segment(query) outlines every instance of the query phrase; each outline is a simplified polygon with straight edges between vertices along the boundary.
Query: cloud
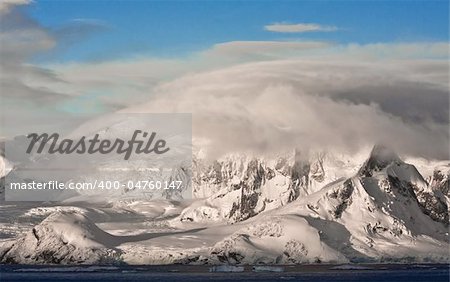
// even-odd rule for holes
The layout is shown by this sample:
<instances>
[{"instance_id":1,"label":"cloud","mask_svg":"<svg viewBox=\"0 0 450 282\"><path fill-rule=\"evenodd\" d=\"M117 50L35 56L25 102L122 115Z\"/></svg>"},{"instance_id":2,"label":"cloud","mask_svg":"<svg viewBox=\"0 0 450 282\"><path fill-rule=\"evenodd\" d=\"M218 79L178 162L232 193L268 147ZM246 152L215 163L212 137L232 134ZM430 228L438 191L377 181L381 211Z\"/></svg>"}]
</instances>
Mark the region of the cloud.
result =
<instances>
[{"instance_id":1,"label":"cloud","mask_svg":"<svg viewBox=\"0 0 450 282\"><path fill-rule=\"evenodd\" d=\"M29 17L19 6L31 3L27 1L2 1L0 7L0 39L1 43L0 54L0 67L1 109L1 116L3 124L0 136L10 136L14 134L23 133L24 130L40 126L35 123L36 117L45 115L52 116L58 115L59 111L54 105L68 99L67 95L50 89L45 85L63 82L56 73L49 69L39 66L30 64L29 60L34 56L53 49L57 43L51 32ZM34 85L37 80L39 85Z\"/></svg>"},{"instance_id":2,"label":"cloud","mask_svg":"<svg viewBox=\"0 0 450 282\"><path fill-rule=\"evenodd\" d=\"M449 55L448 51L450 46L449 42L412 42L406 43L398 42L396 43L375 43L362 45L353 43L351 44L339 46L337 52L351 54L365 60L376 59L447 59Z\"/></svg>"},{"instance_id":3,"label":"cloud","mask_svg":"<svg viewBox=\"0 0 450 282\"><path fill-rule=\"evenodd\" d=\"M309 41L233 41L214 45L208 49L184 58L165 59L146 57L141 57L125 60L114 60L99 62L68 63L47 65L47 67L57 74L63 81L41 84L39 80L32 81L34 86L47 87L55 91L69 93L73 95L90 92L109 92L113 94L114 103L118 105L128 105L151 96L152 90L160 83L172 80L187 74L221 69L238 64L263 61L304 59L322 63L326 66L328 62L338 61L342 64L369 64L386 61L401 60L401 64L405 66L411 61L410 65L402 71L404 76L419 83L431 83L445 89L447 85L446 64L431 64L428 59L445 61L447 57L448 43L409 43L352 45L336 45L325 42Z\"/></svg>"},{"instance_id":4,"label":"cloud","mask_svg":"<svg viewBox=\"0 0 450 282\"><path fill-rule=\"evenodd\" d=\"M0 3L0 15L8 13L10 10L11 9L17 6L30 4L33 1L29 0L1 0Z\"/></svg>"},{"instance_id":5,"label":"cloud","mask_svg":"<svg viewBox=\"0 0 450 282\"><path fill-rule=\"evenodd\" d=\"M68 44L72 45L100 32L108 31L111 27L105 22L98 20L92 19L88 19L78 18L80 19L75 19L68 22L63 25L58 27L50 32L57 38L59 44L63 43L63 44L67 45Z\"/></svg>"},{"instance_id":6,"label":"cloud","mask_svg":"<svg viewBox=\"0 0 450 282\"><path fill-rule=\"evenodd\" d=\"M1 104L1 118L4 125L0 133L0 137L26 133L47 126L38 120L64 120L67 115L72 113L66 109L73 109L74 105L78 105L78 112L88 112L93 109L101 109L105 108L109 111L117 109L117 105L107 99L102 101L103 96L94 91L90 91L88 86L82 89L71 81L64 80L58 70L40 65L30 64L30 60L37 57L44 57L51 53L58 52L97 33L109 29L108 25L101 21L89 19L75 19L55 28L44 27L38 22L31 18L21 6L32 3L32 1L10 0L1 0L0 5L0 72ZM84 106L92 104L98 106L89 108Z\"/></svg>"},{"instance_id":7,"label":"cloud","mask_svg":"<svg viewBox=\"0 0 450 282\"><path fill-rule=\"evenodd\" d=\"M291 56L300 53L305 54L308 50L323 49L332 45L328 42L314 41L232 41L230 42L216 44L209 50L205 53L211 53L218 56L236 57L242 59L264 59L264 58L268 59L282 55L285 56Z\"/></svg>"},{"instance_id":8,"label":"cloud","mask_svg":"<svg viewBox=\"0 0 450 282\"><path fill-rule=\"evenodd\" d=\"M46 87L56 92L67 93L71 95L96 95L105 103L109 103L113 109L127 106L133 103L140 103L151 97L159 84L176 79L185 75L222 69L239 64L254 62L282 60L295 60L302 59L306 62L313 61L318 65L322 64L325 71L328 66L333 66L335 72L340 73L339 64L344 67L349 64L358 65L365 65L389 63L400 60L399 65L405 67L401 70L403 78L422 84L430 84L445 90L447 86L447 66L439 61L445 61L448 43L421 44L415 43L402 44L336 45L324 42L305 41L299 42L269 41L234 41L217 44L206 50L185 58L171 59L163 59L143 57L126 60L116 60L100 62L69 63L46 65L49 69L58 74L62 81L40 83L40 79L32 82L35 87ZM370 73L375 77L385 75L381 69L379 73ZM99 97L97 93L110 93ZM437 64L427 60L432 58Z\"/></svg>"},{"instance_id":9,"label":"cloud","mask_svg":"<svg viewBox=\"0 0 450 282\"><path fill-rule=\"evenodd\" d=\"M233 42L218 44L209 49L188 58L170 60L145 58L123 61L59 65L50 66L69 84L61 84L59 88L46 84L52 89L64 92L71 91L82 93L105 91L110 94L98 98L112 110L136 104L141 106L126 109L132 112L193 112L195 140L208 140L210 156L218 156L225 153L252 150L259 153L296 148L327 148L345 151L356 151L379 142L390 144L403 154L448 160L448 122L449 108L447 51L448 43L405 43L354 45L334 45L317 42L259 42Z\"/></svg>"},{"instance_id":10,"label":"cloud","mask_svg":"<svg viewBox=\"0 0 450 282\"><path fill-rule=\"evenodd\" d=\"M379 142L391 145L403 154L448 160L448 120L443 119L448 115L448 91L443 90L431 83L417 83L404 74L413 63L402 64L381 62L368 64L342 61L326 62L296 59L267 62L256 62L199 74L189 75L157 87L148 103L124 110L128 112L193 112L193 133L196 138L209 141L208 153L215 157L229 152L252 151L257 153L278 152L294 148L322 149L355 152ZM429 62L429 68L438 71L446 62ZM415 78L422 76L426 80L427 73L424 69L416 68Z\"/></svg>"},{"instance_id":11,"label":"cloud","mask_svg":"<svg viewBox=\"0 0 450 282\"><path fill-rule=\"evenodd\" d=\"M338 28L334 26L323 26L318 24L310 23L299 23L295 24L283 23L275 23L268 25L264 26L264 29L268 31L274 32L285 33L292 33L315 32L330 32L338 30Z\"/></svg>"}]
</instances>

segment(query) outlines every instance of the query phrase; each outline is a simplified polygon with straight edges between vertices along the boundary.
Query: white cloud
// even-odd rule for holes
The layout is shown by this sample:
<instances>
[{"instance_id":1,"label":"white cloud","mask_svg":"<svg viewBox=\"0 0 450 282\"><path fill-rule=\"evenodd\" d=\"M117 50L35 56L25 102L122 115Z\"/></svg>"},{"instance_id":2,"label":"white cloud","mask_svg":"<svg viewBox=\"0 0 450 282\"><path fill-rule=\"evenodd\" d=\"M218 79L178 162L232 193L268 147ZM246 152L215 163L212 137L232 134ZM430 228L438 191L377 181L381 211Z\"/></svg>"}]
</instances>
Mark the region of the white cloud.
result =
<instances>
[{"instance_id":1,"label":"white cloud","mask_svg":"<svg viewBox=\"0 0 450 282\"><path fill-rule=\"evenodd\" d=\"M31 126L36 116L54 114L59 111L50 105L63 101L67 97L44 86L59 81L56 74L48 69L28 63L29 59L35 55L51 50L56 45L56 41L50 32L25 14L18 6L30 3L30 1L7 1L0 2L0 39L1 43L0 52L0 78L1 100L1 118L7 126L3 126L0 136L7 136L20 132L23 127ZM40 87L36 87L28 82L39 81Z\"/></svg>"},{"instance_id":2,"label":"white cloud","mask_svg":"<svg viewBox=\"0 0 450 282\"><path fill-rule=\"evenodd\" d=\"M250 58L254 58L258 57L262 58L279 57L280 55L289 56L294 54L305 53L310 50L323 49L332 45L328 42L314 41L233 41L216 44L206 53L212 53L217 56L232 56L244 59L243 57Z\"/></svg>"},{"instance_id":3,"label":"white cloud","mask_svg":"<svg viewBox=\"0 0 450 282\"><path fill-rule=\"evenodd\" d=\"M448 81L447 76L447 65L439 60L447 54L449 43L436 43L424 44L416 43L400 44L334 45L324 42L237 41L215 44L212 48L185 58L171 59L162 59L145 57L132 59L89 63L72 63L47 65L47 68L52 70L61 77L61 81L50 82L39 80L27 81L35 87L45 87L54 91L76 95L99 90L109 92L113 103L122 106L139 101L152 95L154 88L161 83L173 80L188 74L210 71L244 63L280 60L295 60L302 59L306 62L312 61L325 65L334 65L335 70L338 74L340 69L336 65L340 64L344 67L349 64L358 65L365 65L389 63L395 60L401 60L398 65L409 66L402 69L402 74L405 79L433 85L442 89L446 89ZM373 77L385 75L373 73ZM433 61L425 60L432 57Z\"/></svg>"},{"instance_id":4,"label":"white cloud","mask_svg":"<svg viewBox=\"0 0 450 282\"><path fill-rule=\"evenodd\" d=\"M325 32L329 32L338 30L338 28L334 26L323 26L318 24L312 23L299 23L295 24L283 23L272 23L274 24L266 25L264 28L265 30L274 32L287 33L292 33L315 32L320 31Z\"/></svg>"},{"instance_id":5,"label":"white cloud","mask_svg":"<svg viewBox=\"0 0 450 282\"><path fill-rule=\"evenodd\" d=\"M189 58L175 60L145 59L47 66L62 79L50 83L35 77L32 82L36 90L46 88L49 92L90 97L90 93L106 92L105 96L91 97L112 110L134 104L141 106L127 110L133 112L193 112L194 137L210 140L210 153L216 156L231 151L249 150L267 152L296 147L334 148L348 151L369 146L376 142L384 142L409 155L448 159L448 65L446 60L426 58L443 48L417 45L404 48L413 50L411 57L421 53L426 59L401 57L401 51L387 52L390 48L397 51L404 47L395 46L376 46L376 50L383 50L395 57L377 56L373 46L361 46L355 47L335 46L314 49L299 49L295 57L274 51L281 46L268 44L263 50L270 50L270 55L262 62L260 57L245 59L244 53L251 50L251 44L231 43L224 49L215 47ZM430 54L419 50L433 50Z\"/></svg>"},{"instance_id":6,"label":"white cloud","mask_svg":"<svg viewBox=\"0 0 450 282\"><path fill-rule=\"evenodd\" d=\"M125 110L129 112L193 112L193 133L195 137L210 140L209 152L215 156L230 152L243 151L274 152L291 148L328 148L346 151L356 151L379 142L391 145L401 153L435 158L448 159L448 108L448 92L435 89L431 81L425 82L429 71L436 72L444 71L445 62L428 62L427 68L417 67L412 61L405 64L380 62L367 63L339 61L329 62L296 59L267 62L256 62L204 73L189 75L161 85L154 89L148 103ZM422 76L422 83L409 79L412 67L416 79ZM425 62L416 62L423 67Z\"/></svg>"},{"instance_id":7,"label":"white cloud","mask_svg":"<svg viewBox=\"0 0 450 282\"><path fill-rule=\"evenodd\" d=\"M15 6L26 5L32 3L32 1L30 0L0 0L0 15L6 13L8 13L12 7L13 8Z\"/></svg>"},{"instance_id":8,"label":"white cloud","mask_svg":"<svg viewBox=\"0 0 450 282\"><path fill-rule=\"evenodd\" d=\"M267 151L298 146L307 147L330 147L346 150L361 148L371 145L375 142L384 142L407 154L437 158L448 158L448 120L449 108L447 59L442 59L449 43L416 43L349 45L325 45L310 43L306 45L274 42L232 42L216 45L210 49L189 58L170 60L144 58L135 60L50 66L67 83L45 85L51 89L60 92L88 93L92 91L105 91L111 94L100 98L105 105L121 107L134 104L145 105L133 110L149 112L192 112L194 119L194 136L209 139L215 155L235 150L248 150ZM256 56L262 53L266 56Z\"/></svg>"}]
</instances>

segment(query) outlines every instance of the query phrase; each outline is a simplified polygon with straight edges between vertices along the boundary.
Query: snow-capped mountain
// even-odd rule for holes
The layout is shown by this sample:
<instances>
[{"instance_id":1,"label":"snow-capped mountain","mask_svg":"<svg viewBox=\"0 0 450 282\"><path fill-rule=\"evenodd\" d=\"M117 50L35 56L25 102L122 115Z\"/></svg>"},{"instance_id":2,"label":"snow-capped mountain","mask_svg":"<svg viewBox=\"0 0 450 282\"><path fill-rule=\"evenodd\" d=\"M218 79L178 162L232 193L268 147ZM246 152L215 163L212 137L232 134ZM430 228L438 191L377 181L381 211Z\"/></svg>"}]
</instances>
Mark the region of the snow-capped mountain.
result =
<instances>
[{"instance_id":1,"label":"snow-capped mountain","mask_svg":"<svg viewBox=\"0 0 450 282\"><path fill-rule=\"evenodd\" d=\"M281 154L274 157L260 157L232 154L206 165L200 158L193 158L193 193L195 198L207 198L183 212L181 220L186 221L203 221L226 220L232 222L244 220L264 211L274 209L319 190L326 184L351 175L356 172L357 167L353 160L347 156L337 156L330 153L321 152L295 151Z\"/></svg>"},{"instance_id":2,"label":"snow-capped mountain","mask_svg":"<svg viewBox=\"0 0 450 282\"><path fill-rule=\"evenodd\" d=\"M184 211L181 217L181 221L205 221L226 220L232 222L244 220L262 212L283 206L297 199L305 197L318 191L334 182L340 183L352 176L359 177L369 185L377 179L373 178L383 171L387 175L375 184L381 187L392 187L387 189L398 189L404 194L408 192L419 205L423 212L435 220L448 225L448 198L445 194L448 190L448 169L441 167L435 171L431 180L427 182L413 165L404 163L394 152L383 146L375 146L369 157L361 167L354 158L334 155L330 153L303 153L297 150L290 154L285 154L271 159L265 158L250 157L243 155L231 155L206 166L198 159L194 159L193 194L198 198L206 197L203 201L198 202Z\"/></svg>"},{"instance_id":3,"label":"snow-capped mountain","mask_svg":"<svg viewBox=\"0 0 450 282\"><path fill-rule=\"evenodd\" d=\"M396 154L384 147L375 146L369 158L360 169L357 174L347 179L330 184L311 196L301 199L297 204L305 204L311 216L317 215L326 219L341 222L348 228L355 226L355 221L368 222L364 230L358 230L368 234L364 235L382 234L383 237L400 237L405 234L413 236L424 234L439 240L448 240L448 211L447 204L440 200L438 193L434 194L427 183L413 165L404 163ZM419 200L421 193L427 193L437 204L426 203Z\"/></svg>"},{"instance_id":4,"label":"snow-capped mountain","mask_svg":"<svg viewBox=\"0 0 450 282\"><path fill-rule=\"evenodd\" d=\"M193 160L193 188L194 200L154 202L143 199L117 197L85 214L72 207L84 203L67 203L65 208L58 208L51 214L52 208L25 208L22 217L28 217L40 210L45 211L46 219L23 235L0 243L0 260L4 263L83 263L115 262L137 264L157 263L236 264L255 263L278 264L331 262L351 262L428 261L449 262L449 165L442 161L435 167L428 167L425 178L414 165L405 162L389 148L377 144L364 161L359 157L320 152L305 152L297 150L272 157L262 157L232 154L211 162L196 156ZM112 208L115 215L108 216ZM126 215L119 219L117 213ZM91 217L99 221L94 223Z\"/></svg>"},{"instance_id":5,"label":"snow-capped mountain","mask_svg":"<svg viewBox=\"0 0 450 282\"><path fill-rule=\"evenodd\" d=\"M383 178L379 179L378 185L391 193L395 194L394 188L403 196L408 196L412 198L412 201L416 201L424 214L426 214L434 220L448 225L449 221L448 204L443 193L436 183L430 184L425 180L416 168L412 165L404 163L392 150L382 146L375 146L370 157L363 165L358 174L365 181L371 181L382 172Z\"/></svg>"},{"instance_id":6,"label":"snow-capped mountain","mask_svg":"<svg viewBox=\"0 0 450 282\"><path fill-rule=\"evenodd\" d=\"M232 263L256 263L260 262L272 264L278 263L327 261L332 262L347 260L354 261L369 261L392 260L397 261L420 260L449 261L448 206L441 192L446 180L441 173L432 184L427 183L414 166L403 162L394 152L383 146L375 146L369 157L354 175L331 182L316 192L302 194L286 205L260 214L248 220L249 224L216 244L212 249L211 254L217 261ZM203 216L197 217L200 221L211 208L196 207L204 212ZM182 213L181 220L185 219L187 213ZM214 195L209 201L213 203L216 199ZM187 209L192 215L192 209Z\"/></svg>"}]
</instances>

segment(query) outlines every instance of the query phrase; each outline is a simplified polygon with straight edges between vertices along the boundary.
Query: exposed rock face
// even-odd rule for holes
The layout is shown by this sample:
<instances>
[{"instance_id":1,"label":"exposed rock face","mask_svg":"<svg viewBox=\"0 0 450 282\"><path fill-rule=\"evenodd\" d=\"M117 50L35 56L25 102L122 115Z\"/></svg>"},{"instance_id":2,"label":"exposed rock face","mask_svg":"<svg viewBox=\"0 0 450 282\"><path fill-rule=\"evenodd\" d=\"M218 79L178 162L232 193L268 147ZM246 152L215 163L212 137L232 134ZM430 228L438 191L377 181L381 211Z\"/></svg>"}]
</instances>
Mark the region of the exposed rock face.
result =
<instances>
[{"instance_id":1,"label":"exposed rock face","mask_svg":"<svg viewBox=\"0 0 450 282\"><path fill-rule=\"evenodd\" d=\"M431 217L433 220L449 225L449 209L448 205L441 197L437 196L435 192L428 192L419 191L417 194L417 199L424 213Z\"/></svg>"},{"instance_id":2,"label":"exposed rock face","mask_svg":"<svg viewBox=\"0 0 450 282\"><path fill-rule=\"evenodd\" d=\"M268 180L271 176L271 172L270 169L264 169L259 161L255 159L250 161L246 170L245 175L242 181L237 184L232 185L233 189L241 191L240 199L240 203L234 203L232 210L230 212L230 218L245 219L253 216L258 212L257 206L261 196L261 187L266 181L266 176ZM259 209L263 210L264 206Z\"/></svg>"},{"instance_id":3,"label":"exposed rock face","mask_svg":"<svg viewBox=\"0 0 450 282\"><path fill-rule=\"evenodd\" d=\"M4 263L25 264L87 264L110 263L117 262L117 252L105 246L114 241L114 237L100 229L84 215L72 212L56 212L47 217L43 222L36 226L24 236L2 247L0 251L0 262Z\"/></svg>"},{"instance_id":4,"label":"exposed rock face","mask_svg":"<svg viewBox=\"0 0 450 282\"><path fill-rule=\"evenodd\" d=\"M371 177L375 173L385 168L389 165L393 163L399 164L403 163L395 152L389 148L382 145L375 145L371 152L369 157L363 165L359 171L358 175L365 177Z\"/></svg>"},{"instance_id":5,"label":"exposed rock face","mask_svg":"<svg viewBox=\"0 0 450 282\"><path fill-rule=\"evenodd\" d=\"M339 201L338 205L332 210L333 215L336 219L341 217L346 208L351 204L351 197L354 190L353 184L351 180L352 179L348 179L340 186L338 186L336 190L332 191L329 195L330 198L335 199Z\"/></svg>"},{"instance_id":6,"label":"exposed rock face","mask_svg":"<svg viewBox=\"0 0 450 282\"><path fill-rule=\"evenodd\" d=\"M433 173L432 179L430 181L430 185L432 190L436 191L440 191L444 195L447 197L450 197L450 164L446 166L441 166L436 168Z\"/></svg>"},{"instance_id":7,"label":"exposed rock face","mask_svg":"<svg viewBox=\"0 0 450 282\"><path fill-rule=\"evenodd\" d=\"M297 151L293 153L271 158L252 157L241 155L230 155L209 165L203 163L201 159L194 159L193 176L193 186L194 196L198 198L207 197L204 205L200 207L190 208L183 213L181 220L194 221L225 219L232 222L245 220L263 211L273 209L284 205L297 199L303 195L307 195L318 190L329 181L333 181L347 173L342 167L342 163L330 158L323 153L312 154ZM331 167L330 171L326 172L325 166Z\"/></svg>"}]
</instances>

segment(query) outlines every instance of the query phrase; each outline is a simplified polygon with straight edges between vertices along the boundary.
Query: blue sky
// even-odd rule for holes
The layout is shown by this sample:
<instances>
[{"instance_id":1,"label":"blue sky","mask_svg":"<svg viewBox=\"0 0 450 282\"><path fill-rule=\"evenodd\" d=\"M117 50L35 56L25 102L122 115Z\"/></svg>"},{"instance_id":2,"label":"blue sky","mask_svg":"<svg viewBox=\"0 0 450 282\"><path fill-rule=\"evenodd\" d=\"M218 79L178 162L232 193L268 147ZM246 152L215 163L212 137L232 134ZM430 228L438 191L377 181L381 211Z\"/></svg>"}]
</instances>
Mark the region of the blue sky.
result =
<instances>
[{"instance_id":1,"label":"blue sky","mask_svg":"<svg viewBox=\"0 0 450 282\"><path fill-rule=\"evenodd\" d=\"M180 57L208 48L217 43L232 41L275 40L320 40L342 43L429 42L449 41L448 20L448 1L246 1L180 1L38 1L26 8L32 17L45 27L55 31L62 46L58 52L53 51L39 59L46 61L80 61L103 60L140 56L163 57ZM274 23L312 23L324 26L337 27L336 31L324 32L281 33L264 30L264 26Z\"/></svg>"}]
</instances>

